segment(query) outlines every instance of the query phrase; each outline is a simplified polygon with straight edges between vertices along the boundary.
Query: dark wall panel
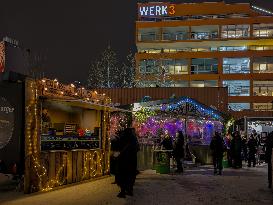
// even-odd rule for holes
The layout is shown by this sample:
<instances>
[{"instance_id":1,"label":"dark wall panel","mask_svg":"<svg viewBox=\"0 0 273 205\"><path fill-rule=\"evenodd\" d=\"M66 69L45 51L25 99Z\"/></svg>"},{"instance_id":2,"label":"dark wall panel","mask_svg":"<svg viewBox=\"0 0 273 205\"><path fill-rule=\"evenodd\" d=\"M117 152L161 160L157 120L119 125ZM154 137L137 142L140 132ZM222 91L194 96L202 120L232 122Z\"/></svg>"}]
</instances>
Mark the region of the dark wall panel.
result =
<instances>
[{"instance_id":1,"label":"dark wall panel","mask_svg":"<svg viewBox=\"0 0 273 205\"><path fill-rule=\"evenodd\" d=\"M23 97L23 91L24 87L22 83L0 82L0 160L3 160L7 168L7 172L11 173L14 169L12 170L14 162L17 164L17 171L22 172L24 163L24 143L23 122L24 124L23 115L23 108L24 104Z\"/></svg>"}]
</instances>

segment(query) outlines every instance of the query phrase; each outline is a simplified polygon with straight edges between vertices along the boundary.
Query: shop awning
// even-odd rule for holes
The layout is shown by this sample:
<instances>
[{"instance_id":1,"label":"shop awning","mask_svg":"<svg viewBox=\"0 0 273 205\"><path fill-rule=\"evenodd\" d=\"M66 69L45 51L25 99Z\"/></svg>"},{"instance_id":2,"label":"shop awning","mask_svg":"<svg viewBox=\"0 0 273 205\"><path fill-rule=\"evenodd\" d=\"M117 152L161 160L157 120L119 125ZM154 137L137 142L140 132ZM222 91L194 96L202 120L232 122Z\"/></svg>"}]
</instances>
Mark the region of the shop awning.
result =
<instances>
[{"instance_id":1,"label":"shop awning","mask_svg":"<svg viewBox=\"0 0 273 205\"><path fill-rule=\"evenodd\" d=\"M45 102L55 103L60 104L62 104L70 106L82 108L89 109L99 110L103 110L111 112L131 112L130 110L122 109L110 106L104 105L102 105L86 101L80 100L74 99L76 100L70 99L46 99Z\"/></svg>"}]
</instances>

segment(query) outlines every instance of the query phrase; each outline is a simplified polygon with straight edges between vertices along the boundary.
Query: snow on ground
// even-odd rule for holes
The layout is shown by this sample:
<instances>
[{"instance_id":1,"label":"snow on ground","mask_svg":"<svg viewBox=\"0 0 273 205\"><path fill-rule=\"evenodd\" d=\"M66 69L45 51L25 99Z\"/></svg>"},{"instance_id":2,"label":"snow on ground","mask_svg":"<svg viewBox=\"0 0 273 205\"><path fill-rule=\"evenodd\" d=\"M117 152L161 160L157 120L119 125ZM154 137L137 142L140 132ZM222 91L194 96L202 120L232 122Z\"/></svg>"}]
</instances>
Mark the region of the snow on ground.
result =
<instances>
[{"instance_id":1,"label":"snow on ground","mask_svg":"<svg viewBox=\"0 0 273 205\"><path fill-rule=\"evenodd\" d=\"M273 205L273 192L267 188L267 170L265 165L254 168L245 168L236 170L232 169L224 169L224 176L213 176L211 167L203 167L187 169L185 173L181 175L176 174L164 175L156 174L153 170L148 170L138 175L136 183L133 197L128 197L125 199L120 199L116 197L119 190L116 185L111 184L113 177L109 177L95 181L68 187L50 192L27 195L21 193L8 191L4 192L0 192L0 204L11 205L64 205L73 205L71 204L83 205L87 204L94 205L169 205L177 204L182 205L198 205L203 204L212 205L216 204L227 205L235 205L239 204L246 205Z\"/></svg>"}]
</instances>

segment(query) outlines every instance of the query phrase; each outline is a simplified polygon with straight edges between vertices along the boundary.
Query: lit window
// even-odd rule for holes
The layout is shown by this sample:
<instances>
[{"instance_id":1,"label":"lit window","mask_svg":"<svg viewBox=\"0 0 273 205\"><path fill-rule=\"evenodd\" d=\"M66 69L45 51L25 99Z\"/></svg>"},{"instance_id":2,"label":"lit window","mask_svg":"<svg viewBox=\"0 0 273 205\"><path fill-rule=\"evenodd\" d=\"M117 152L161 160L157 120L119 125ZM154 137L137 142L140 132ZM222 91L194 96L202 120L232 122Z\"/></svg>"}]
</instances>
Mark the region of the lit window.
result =
<instances>
[{"instance_id":1,"label":"lit window","mask_svg":"<svg viewBox=\"0 0 273 205\"><path fill-rule=\"evenodd\" d=\"M226 74L243 73L250 73L250 59L248 58L223 58L223 73Z\"/></svg>"},{"instance_id":2,"label":"lit window","mask_svg":"<svg viewBox=\"0 0 273 205\"><path fill-rule=\"evenodd\" d=\"M229 103L228 106L230 110L237 111L247 110L250 109L250 103Z\"/></svg>"},{"instance_id":3,"label":"lit window","mask_svg":"<svg viewBox=\"0 0 273 205\"><path fill-rule=\"evenodd\" d=\"M223 81L223 87L228 87L228 92L229 96L250 96L250 81L248 80L225 80L227 81Z\"/></svg>"}]
</instances>

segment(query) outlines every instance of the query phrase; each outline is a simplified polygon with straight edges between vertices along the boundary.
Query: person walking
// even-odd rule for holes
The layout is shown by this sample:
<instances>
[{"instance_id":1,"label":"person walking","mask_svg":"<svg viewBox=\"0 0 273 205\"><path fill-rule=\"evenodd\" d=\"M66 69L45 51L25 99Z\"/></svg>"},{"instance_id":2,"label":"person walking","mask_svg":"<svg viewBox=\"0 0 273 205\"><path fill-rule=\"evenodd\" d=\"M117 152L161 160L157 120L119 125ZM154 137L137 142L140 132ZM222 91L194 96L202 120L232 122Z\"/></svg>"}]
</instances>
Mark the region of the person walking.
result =
<instances>
[{"instance_id":1,"label":"person walking","mask_svg":"<svg viewBox=\"0 0 273 205\"><path fill-rule=\"evenodd\" d=\"M118 157L118 166L116 177L117 175L117 183L121 190L119 194L117 196L121 198L125 198L127 194L128 195L132 196L133 194L133 188L135 181L137 169L137 153L139 149L138 143L134 130L134 128L126 128L123 132L120 137L120 153Z\"/></svg>"},{"instance_id":2,"label":"person walking","mask_svg":"<svg viewBox=\"0 0 273 205\"><path fill-rule=\"evenodd\" d=\"M183 172L183 161L182 161L184 157L184 136L182 132L183 131L178 131L176 134L176 140L174 144L174 150L173 152L175 160L176 160L177 168L176 172L181 173Z\"/></svg>"},{"instance_id":3,"label":"person walking","mask_svg":"<svg viewBox=\"0 0 273 205\"><path fill-rule=\"evenodd\" d=\"M233 162L233 168L242 168L242 161L241 157L242 145L241 138L238 131L236 131L233 136L233 139L231 141L231 150Z\"/></svg>"},{"instance_id":4,"label":"person walking","mask_svg":"<svg viewBox=\"0 0 273 205\"><path fill-rule=\"evenodd\" d=\"M271 188L272 188L272 157L273 141L273 132L272 132L267 136L266 143L266 154L265 152L266 157L266 161L268 164L268 187Z\"/></svg>"},{"instance_id":5,"label":"person walking","mask_svg":"<svg viewBox=\"0 0 273 205\"><path fill-rule=\"evenodd\" d=\"M257 148L258 144L257 141L251 133L250 138L247 144L247 146L249 151L248 152L248 167L251 167L251 162L253 162L253 167L257 166L256 165L256 160Z\"/></svg>"},{"instance_id":6,"label":"person walking","mask_svg":"<svg viewBox=\"0 0 273 205\"><path fill-rule=\"evenodd\" d=\"M213 161L214 169L214 174L222 175L222 172L223 168L222 164L224 149L224 142L222 138L218 132L215 132L215 134L211 141L210 146L210 148L212 152Z\"/></svg>"}]
</instances>

